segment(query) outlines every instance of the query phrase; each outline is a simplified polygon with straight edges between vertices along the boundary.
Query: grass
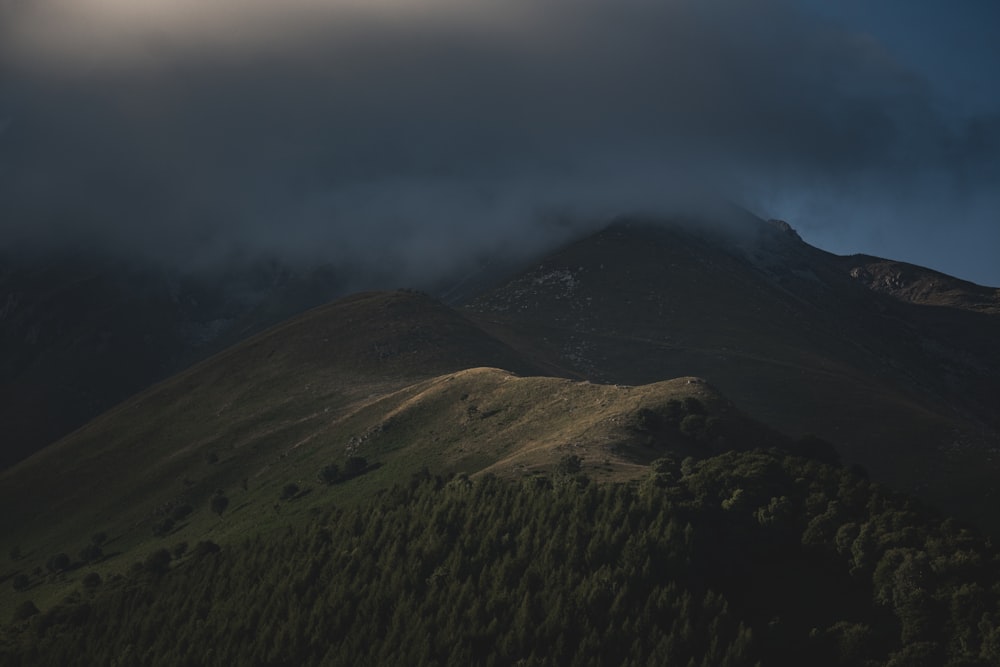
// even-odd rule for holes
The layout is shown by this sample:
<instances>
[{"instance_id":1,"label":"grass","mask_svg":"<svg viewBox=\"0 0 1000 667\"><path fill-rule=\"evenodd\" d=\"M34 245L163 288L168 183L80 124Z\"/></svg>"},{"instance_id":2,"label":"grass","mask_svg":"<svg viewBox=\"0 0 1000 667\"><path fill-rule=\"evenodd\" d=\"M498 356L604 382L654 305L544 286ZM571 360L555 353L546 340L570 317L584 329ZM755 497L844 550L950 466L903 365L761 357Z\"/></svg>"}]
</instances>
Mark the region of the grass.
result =
<instances>
[{"instance_id":1,"label":"grass","mask_svg":"<svg viewBox=\"0 0 1000 667\"><path fill-rule=\"evenodd\" d=\"M109 456L116 461L113 475L47 501L35 499L36 506L9 534L7 547L20 545L25 558L10 565L8 575L41 567L54 553L76 554L98 530L108 533L107 560L62 575L45 575L39 587L5 597L0 613L9 613L22 598L43 606L51 604L78 587L83 576L94 570L107 579L158 548L210 539L225 545L306 518L314 508L329 504L357 503L426 466L435 471L518 476L552 470L568 453L581 457L584 472L597 480L628 479L642 474L646 462L668 450L684 455L701 447L676 434L650 447L636 430L635 416L641 409L662 409L672 400L696 397L709 412L737 422L744 419L716 392L696 379L681 379L640 387L609 386L554 378L520 377L495 368L475 368L420 381L373 398L367 396L339 409L308 414L300 406L290 415L288 406L241 414L240 430L224 439L196 433L197 420L183 425L182 440L200 442L164 456L175 436L147 424L145 445L117 453L110 443L100 455L76 459L84 477L94 465L110 465ZM329 487L317 481L317 473L326 463L342 463L351 454L380 465L361 477ZM196 511L164 538L153 535L153 526L180 503L190 503ZM106 426L111 429L126 413L143 423L158 416L162 407L154 400L147 415L141 405L125 408ZM208 501L217 488L223 490L231 502L220 518L210 511ZM68 452L64 452L62 469L39 468L56 475L55 484L74 477ZM279 499L283 487L290 482L301 488L298 497L289 501ZM218 452L216 463L205 461L204 451ZM256 433L244 417L257 414ZM72 450L72 441L60 447Z\"/></svg>"},{"instance_id":2,"label":"grass","mask_svg":"<svg viewBox=\"0 0 1000 667\"><path fill-rule=\"evenodd\" d=\"M140 394L0 476L2 551L18 546L24 557L0 566L0 619L24 598L46 607L80 586L81 577L94 570L105 578L121 573L156 549L208 539L225 544L296 522L321 505L360 502L427 465L436 472L527 474L551 469L568 453L582 457L585 472L598 479L633 478L657 452L646 446L634 428L634 413L643 408L655 409L671 399L695 396L712 410L737 420L727 401L701 382L685 379L639 387L607 386L537 375L522 377L494 367L503 364L531 372L535 366L460 314L417 294L396 292L361 295L315 311L266 332ZM105 560L56 575L44 572L47 559L60 552L75 558L97 532L106 532ZM379 467L348 482L328 487L316 479L320 468L360 455ZM182 504L195 509L166 536L154 536L154 527ZM37 585L19 594L10 590L9 579L26 572ZM211 497L222 490L230 504L220 518L210 510ZM296 499L280 500L282 489L291 482L301 489ZM677 451L691 445L678 437Z\"/></svg>"},{"instance_id":3,"label":"grass","mask_svg":"<svg viewBox=\"0 0 1000 667\"><path fill-rule=\"evenodd\" d=\"M1000 527L983 499L995 497L1000 464L1000 439L953 369L944 367L914 331L947 348L949 332L990 370L991 316L980 312L940 313L873 293L844 274L843 267L808 246L791 249L791 263L807 280L695 235L669 230L650 233L613 228L555 255L459 312L413 292L367 293L343 299L264 332L138 395L14 468L0 473L0 555L18 545L25 556L0 567L0 620L25 598L44 607L74 589L91 568L109 577L159 547L208 539L224 544L300 521L320 505L358 503L425 466L437 471L521 476L551 470L567 455L580 456L585 473L598 480L633 479L657 455L701 455L737 442L750 446L777 436L738 412L723 394L754 418L796 436L812 432L834 443L847 461L865 464L876 479L910 491L991 531ZM664 413L684 398L696 398L715 419L716 435L702 440L642 428L640 412ZM8 582L17 572L31 573L59 551L75 556L98 530L108 533L107 560L63 575L32 576L39 586L14 594ZM359 455L380 467L345 483L327 487L315 479L321 467ZM154 537L152 527L182 503L196 509L166 537ZM209 511L210 498L221 489L231 502L221 518ZM996 391L995 380L984 377L977 400L987 406ZM278 499L289 482L302 490L293 500Z\"/></svg>"}]
</instances>

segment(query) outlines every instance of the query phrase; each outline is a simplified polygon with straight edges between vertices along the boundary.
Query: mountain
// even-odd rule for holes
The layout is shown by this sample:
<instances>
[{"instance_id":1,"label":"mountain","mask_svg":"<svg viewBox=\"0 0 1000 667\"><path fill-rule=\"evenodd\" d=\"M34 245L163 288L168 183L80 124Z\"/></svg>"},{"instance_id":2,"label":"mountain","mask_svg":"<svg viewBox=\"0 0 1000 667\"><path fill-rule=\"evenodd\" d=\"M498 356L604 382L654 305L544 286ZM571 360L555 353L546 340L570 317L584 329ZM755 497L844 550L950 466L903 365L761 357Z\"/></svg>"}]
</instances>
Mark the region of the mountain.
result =
<instances>
[{"instance_id":1,"label":"mountain","mask_svg":"<svg viewBox=\"0 0 1000 667\"><path fill-rule=\"evenodd\" d=\"M436 475L420 470L361 502L334 504L286 487L272 512L282 520L255 526L249 535L223 541L177 542L189 528L162 537L122 572L120 554L101 557L98 547L87 548L88 563L75 567L66 556L51 559L49 575L14 576L24 598L0 629L0 660L6 665L210 665L501 664L632 665L636 664L877 666L922 665L995 665L1000 658L1000 593L991 584L1000 572L999 552L958 522L942 519L846 469L758 448L695 459L657 458L638 481L596 483L567 464L548 476ZM68 580L81 582L61 600L35 605L42 592ZM216 527L241 518L236 510L213 519ZM361 477L339 483L359 494ZM302 503L311 505L309 513L290 516Z\"/></svg>"},{"instance_id":2,"label":"mountain","mask_svg":"<svg viewBox=\"0 0 1000 667\"><path fill-rule=\"evenodd\" d=\"M140 390L260 330L343 293L345 280L327 268L294 271L276 262L236 262L228 269L184 272L145 267L83 250L45 255L8 256L0 258L0 420L6 426L0 453L0 469L33 453Z\"/></svg>"},{"instance_id":3,"label":"mountain","mask_svg":"<svg viewBox=\"0 0 1000 667\"><path fill-rule=\"evenodd\" d=\"M873 477L914 493L951 512L995 527L986 499L995 497L999 470L994 453L1000 445L1000 349L1000 319L994 309L998 292L912 267L861 257L837 257L808 245L786 224L743 217L724 225L626 220L559 250L507 282L464 305L482 327L502 339L532 341L568 370L596 381L635 384L686 375L703 377L753 417L793 435L813 434L833 443L846 461L863 465ZM895 291L883 289L885 272L899 270Z\"/></svg>"},{"instance_id":4,"label":"mountain","mask_svg":"<svg viewBox=\"0 0 1000 667\"><path fill-rule=\"evenodd\" d=\"M713 222L621 220L505 277L497 261L452 286L453 306L414 290L359 293L313 309L234 344L133 396L0 474L0 538L11 559L1 570L0 660L11 664L176 663L321 664L410 661L472 663L531 661L549 650L574 663L660 660L709 664L992 664L1000 653L1000 594L990 588L1000 556L970 525L938 515L923 502L994 532L1000 527L988 509L996 475L998 377L996 291L883 259L833 256L804 243L788 225L740 214ZM18 369L24 379L90 348L103 332L133 333L160 322L166 333L75 366L121 383L115 364L188 348L176 343L186 321L215 332L203 314L220 311L211 298L156 300L140 275L123 285L103 273L81 283L78 267L61 267L5 312L12 345L32 346L24 326L48 312L46 343ZM298 278L253 293L201 351L252 329L292 304ZM436 620L416 626L398 615Z\"/></svg>"},{"instance_id":5,"label":"mountain","mask_svg":"<svg viewBox=\"0 0 1000 667\"><path fill-rule=\"evenodd\" d=\"M1000 289L981 286L928 269L911 264L863 255L853 255L841 258L842 264L852 277L862 282L872 290L891 295L898 300L923 305L947 307L1000 315Z\"/></svg>"},{"instance_id":6,"label":"mountain","mask_svg":"<svg viewBox=\"0 0 1000 667\"><path fill-rule=\"evenodd\" d=\"M410 415L398 402L429 400L446 376L476 368L496 368L522 376L561 378L612 385L654 387L671 378L693 377L726 398L751 418L798 439L816 437L832 444L844 462L863 466L871 476L988 529L998 528L986 502L995 492L1000 370L1000 321L989 305L996 292L910 266L893 284L922 286L899 294L877 289L890 262L863 257L838 257L809 246L786 224L741 214L720 223L623 220L564 247L502 282L493 267L464 283L493 285L456 310L419 292L363 293L316 309L236 345L129 400L1 476L4 506L17 507L3 527L13 541L20 530L48 516L54 543L64 526L89 526L100 516L113 516L121 497L133 498L131 526L144 525L173 505L204 502L217 488L247 487L253 479L272 486L286 482L273 462L320 447L330 461L342 460L352 441L380 442L389 412ZM204 300L174 298L174 310L134 297L107 300L135 304L132 320L104 320L71 296L128 292L128 286L102 284L100 274L84 289L77 281L37 290L61 303L78 303L78 311L54 307L44 312L65 312L64 321L91 325L48 329L69 332L44 349L66 355L87 347L99 333L168 320L166 343L144 342L142 353L174 348L183 304L219 312ZM559 385L510 381L554 414L532 417L528 436L507 428L475 433L476 442L501 441L473 463L456 467L457 453L432 459L469 472L506 465L498 452L516 442L512 462L529 443L552 443L526 470L554 465L560 447L582 446L598 427L566 431L544 394ZM423 452L439 450L440 434L494 413L494 408L452 397L421 417L423 426L396 431L396 447ZM607 459L612 477L644 457L584 450L589 461ZM575 390L566 412L578 421L600 401ZM467 395L495 396L498 375L480 371ZM225 331L243 331L267 320L244 306ZM84 359L96 379L116 377L106 355ZM8 331L29 323L32 311L19 305L8 313ZM316 475L301 459L284 476L306 482ZM623 422L633 423L639 407L618 407ZM609 440L626 443L632 437L617 431ZM34 373L46 366L34 359L28 367Z\"/></svg>"},{"instance_id":7,"label":"mountain","mask_svg":"<svg viewBox=\"0 0 1000 667\"><path fill-rule=\"evenodd\" d=\"M695 438L712 428L712 438L697 446L702 455L718 450L726 435L738 430L744 442L782 442L776 434L745 419L713 389L696 378L673 380L632 389L557 378L560 368L540 363L481 330L470 318L419 292L358 294L314 310L256 336L136 396L0 475L0 504L13 510L0 517L0 531L18 544L34 543L43 554L73 534L84 543L93 526L129 540L142 539L174 506L203 505L217 489L232 489L268 509L284 483L310 484L324 465L357 455L386 464L373 478L385 480L432 463L456 471L502 470L506 472L548 469L559 457L574 453L602 466L598 475L631 476L666 446L689 455L689 438L680 436L681 419L690 411L700 416L686 427Z\"/></svg>"},{"instance_id":8,"label":"mountain","mask_svg":"<svg viewBox=\"0 0 1000 667\"><path fill-rule=\"evenodd\" d=\"M416 291L361 293L313 310L255 336L139 394L0 475L2 547L18 557L2 578L28 582L26 592L0 602L0 614L12 614L15 601L29 595L33 602L50 608L96 563L104 578L124 576L135 559L168 543L212 541L226 544L308 519L331 502L352 505L369 501L381 490L425 467L455 475L493 473L509 478L580 469L593 479L611 482L642 478L656 457L704 458L727 450L766 447L831 456L823 444L793 441L746 417L728 400L699 378L679 378L638 387L603 385L572 378L528 346L517 349L482 330L469 316ZM59 570L64 553L69 570Z\"/></svg>"}]
</instances>

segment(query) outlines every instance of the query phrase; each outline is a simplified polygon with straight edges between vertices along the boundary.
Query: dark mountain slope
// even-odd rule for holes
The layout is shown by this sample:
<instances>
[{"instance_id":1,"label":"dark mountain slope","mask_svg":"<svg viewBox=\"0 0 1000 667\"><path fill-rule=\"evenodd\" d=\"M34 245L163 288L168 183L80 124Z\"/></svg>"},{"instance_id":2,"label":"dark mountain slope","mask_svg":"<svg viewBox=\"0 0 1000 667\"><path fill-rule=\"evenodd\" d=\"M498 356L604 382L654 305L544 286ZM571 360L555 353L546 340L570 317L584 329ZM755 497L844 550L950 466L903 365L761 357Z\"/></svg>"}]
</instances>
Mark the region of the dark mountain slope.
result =
<instances>
[{"instance_id":1,"label":"dark mountain slope","mask_svg":"<svg viewBox=\"0 0 1000 667\"><path fill-rule=\"evenodd\" d=\"M703 376L758 419L791 433L815 433L835 443L847 460L865 464L875 476L969 516L985 519L981 500L995 493L996 466L991 451L999 446L1000 364L1000 319L988 312L918 304L875 291L851 276L842 259L806 245L785 223L741 219L726 227L623 221L548 256L535 267L469 303L466 308L496 335L533 340L546 347L565 365L592 379L634 384L683 375Z\"/></svg>"},{"instance_id":2,"label":"dark mountain slope","mask_svg":"<svg viewBox=\"0 0 1000 667\"><path fill-rule=\"evenodd\" d=\"M331 504L364 508L386 488L425 467L444 473L490 473L521 480L521 488L547 484L538 474L557 475L558 484L574 486L576 469L603 483L646 478L640 496L696 473L699 460L730 450L765 448L765 459L789 451L835 461L822 441L784 437L735 409L736 404L798 435L813 431L833 441L850 462L862 461L874 474L995 531L988 500L998 473L985 446L995 437L988 405L995 388L996 352L988 345L995 316L966 309L916 304L871 290L836 258L804 244L787 226L750 220L740 234L717 228L621 223L563 249L459 311L418 292L363 293L320 307L244 341L134 397L0 475L0 548L14 555L0 575L16 592L0 598L0 613L10 616L27 599L59 617L43 616L40 630L62 623L59 602L83 585L89 569L127 589L147 575L162 576L187 545L210 539L230 549L248 537L288 535ZM796 472L776 486L769 463L744 465L728 453L719 458L722 477L740 477L717 488L691 479L695 502L710 507L705 555L742 552L746 529L769 531L776 520L797 523L787 536L788 560L773 565L776 577L797 566L806 538L828 552L812 564L822 571L835 553L854 562L815 589L822 596L861 575L865 597L884 607L884 581L868 592L866 580L916 548L908 510L877 518L878 485L866 501L852 489L862 478L841 469L836 502L811 493L818 462L795 463ZM920 620L953 608L951 588L917 608L913 633L887 622L872 656L905 650L931 625ZM729 569L740 564L699 558L738 601L767 596ZM750 524L731 527L725 515L743 510ZM769 628L775 612L765 607L755 619ZM360 562L337 546L343 569ZM968 394L977 381L985 389L977 404ZM978 581L979 570L962 571L963 581ZM898 604L900 623L912 609ZM820 614L823 627L839 618ZM337 529L359 533L357 522ZM829 625L830 638L845 628ZM957 323L971 330L948 333ZM804 602L790 592L787 604ZM594 384L580 377L619 383Z\"/></svg>"},{"instance_id":3,"label":"dark mountain slope","mask_svg":"<svg viewBox=\"0 0 1000 667\"><path fill-rule=\"evenodd\" d=\"M404 389L435 376L477 366L505 367L529 376L543 371L482 331L464 316L418 292L363 293L311 311L254 337L138 395L0 475L0 533L18 545L23 539L39 548L48 539L54 547L74 533L83 542L94 526L115 525L119 534L141 527L140 540L148 536L152 520L166 516L176 504L204 505L215 490L280 485L292 479L314 480L319 467L344 457L345 445L375 430L387 418L378 409L336 426L372 402L392 394L397 402L412 398ZM287 465L300 459L287 456L309 442L297 455L319 448L327 453L306 466L305 473Z\"/></svg>"},{"instance_id":4,"label":"dark mountain slope","mask_svg":"<svg viewBox=\"0 0 1000 667\"><path fill-rule=\"evenodd\" d=\"M852 255L839 258L841 266L849 272L851 276L876 291L888 294L900 300L922 305L942 306L1000 315L1000 289L981 286L922 267L906 263L864 255Z\"/></svg>"},{"instance_id":5,"label":"dark mountain slope","mask_svg":"<svg viewBox=\"0 0 1000 667\"><path fill-rule=\"evenodd\" d=\"M231 269L185 273L145 267L82 252L46 256L0 257L0 420L6 427L0 450L0 469L20 460L129 396L211 354L306 309L326 302L344 290L341 278L325 268L296 273L274 262L236 263Z\"/></svg>"}]
</instances>

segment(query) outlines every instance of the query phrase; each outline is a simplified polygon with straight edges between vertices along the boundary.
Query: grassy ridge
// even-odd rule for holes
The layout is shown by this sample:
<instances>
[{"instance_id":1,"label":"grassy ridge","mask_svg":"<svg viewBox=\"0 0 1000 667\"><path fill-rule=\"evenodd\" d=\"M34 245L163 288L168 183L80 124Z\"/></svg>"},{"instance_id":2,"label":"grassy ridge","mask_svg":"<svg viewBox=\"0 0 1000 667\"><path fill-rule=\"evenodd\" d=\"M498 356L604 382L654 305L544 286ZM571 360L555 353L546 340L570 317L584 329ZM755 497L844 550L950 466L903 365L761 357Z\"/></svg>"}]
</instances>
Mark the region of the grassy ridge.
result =
<instances>
[{"instance_id":1,"label":"grassy ridge","mask_svg":"<svg viewBox=\"0 0 1000 667\"><path fill-rule=\"evenodd\" d=\"M564 366L591 379L637 385L675 376L702 376L753 417L791 435L813 433L835 444L845 460L864 465L876 478L998 532L998 519L980 500L999 493L1000 461L993 454L1000 445L1000 382L999 319L993 306L997 291L932 276L899 279L922 295L886 293L851 275L851 266L865 271L865 258L840 258L810 247L792 234L761 222L725 232L713 232L710 225L659 224L632 220L620 222L588 238L571 243L504 284L472 300L465 308L488 330L500 337L538 341Z\"/></svg>"},{"instance_id":2,"label":"grassy ridge","mask_svg":"<svg viewBox=\"0 0 1000 667\"><path fill-rule=\"evenodd\" d=\"M565 457L576 457L595 479L628 479L644 473L647 461L669 450L678 456L705 456L733 445L726 440L738 432L746 443L777 436L743 417L709 386L692 377L640 387L607 386L547 377L521 377L493 368L469 369L424 380L407 377L409 366L387 359L381 375L363 375L364 367L310 362L309 343L295 333L303 323L250 340L242 353L231 351L145 393L7 474L0 489L4 503L22 510L5 515L4 550L17 546L23 556L1 571L6 581L27 574L35 590L0 596L0 615L28 597L43 605L55 603L87 573L81 553L96 532L107 533L106 557L94 566L103 577L124 573L134 555L158 546L209 539L225 544L308 514L318 503L364 501L375 492L429 464L440 470L473 473L488 471L517 476L554 469ZM328 464L342 465L354 455L378 466L346 484L327 487L316 476ZM72 568L52 574L46 568L49 559L60 553L70 556ZM211 501L220 491L229 501L221 517L211 511ZM164 523L186 507L193 510L164 530ZM292 499L280 499L290 483L297 487ZM387 303L410 300L412 295L392 295ZM348 351L343 365L357 364L355 353ZM428 355L427 351L413 348L405 354ZM697 413L683 426L681 422L690 411ZM318 324L305 320L314 333Z\"/></svg>"}]
</instances>

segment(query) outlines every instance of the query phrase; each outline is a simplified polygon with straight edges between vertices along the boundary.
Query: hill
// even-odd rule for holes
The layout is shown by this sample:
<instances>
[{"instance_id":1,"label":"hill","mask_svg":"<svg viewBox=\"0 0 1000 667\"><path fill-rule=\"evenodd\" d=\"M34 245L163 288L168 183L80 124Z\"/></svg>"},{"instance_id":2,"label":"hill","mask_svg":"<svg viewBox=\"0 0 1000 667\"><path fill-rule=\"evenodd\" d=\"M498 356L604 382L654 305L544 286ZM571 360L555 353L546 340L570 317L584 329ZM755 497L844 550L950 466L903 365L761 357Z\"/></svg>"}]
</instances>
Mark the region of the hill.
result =
<instances>
[{"instance_id":1,"label":"hill","mask_svg":"<svg viewBox=\"0 0 1000 667\"><path fill-rule=\"evenodd\" d=\"M948 307L1000 315L1000 289L981 286L915 265L864 255L851 255L840 259L842 265L852 277L862 282L873 290L891 295L899 300L922 305Z\"/></svg>"},{"instance_id":2,"label":"hill","mask_svg":"<svg viewBox=\"0 0 1000 667\"><path fill-rule=\"evenodd\" d=\"M129 400L56 444L0 474L2 503L16 511L4 512L2 532L16 536L18 527L48 525L55 534L69 525L89 526L127 506L130 516L120 518L125 526L147 519L152 509L145 501L154 496L158 505L168 505L178 497L202 500L212 491L255 478L265 468L355 409L357 404L395 391L437 374L490 363L531 373L534 368L458 314L418 293L360 294L316 310L252 338ZM85 521L74 513L80 510L91 512Z\"/></svg>"},{"instance_id":3,"label":"hill","mask_svg":"<svg viewBox=\"0 0 1000 667\"><path fill-rule=\"evenodd\" d=\"M514 480L493 476L434 476L421 471L361 505L317 507L306 522L289 522L222 546L210 541L154 549L122 574L89 572L78 589L41 612L31 600L18 606L9 625L0 628L0 661L13 666L115 664L162 665L547 664L819 665L823 666L992 665L1000 658L999 595L994 585L1000 562L997 551L952 520L942 520L846 470L773 451L729 452L699 461L658 459L640 484L598 483L571 471Z\"/></svg>"},{"instance_id":4,"label":"hill","mask_svg":"<svg viewBox=\"0 0 1000 667\"><path fill-rule=\"evenodd\" d=\"M815 434L834 443L846 461L863 464L874 477L914 493L947 510L996 527L982 499L995 497L998 466L994 453L1000 445L1000 351L992 341L1000 339L1000 318L985 306L992 291L955 280L928 283L919 300L875 290L859 276L857 258L840 258L807 245L786 225L743 216L724 225L626 220L555 252L510 281L474 299L464 306L485 329L506 340L527 340L544 347L559 364L596 381L641 384L662 378L692 375L705 378L754 417L792 435Z\"/></svg>"},{"instance_id":5,"label":"hill","mask_svg":"<svg viewBox=\"0 0 1000 667\"><path fill-rule=\"evenodd\" d=\"M279 578L283 539L298 545L338 533L337 566L398 600L421 594L442 561L422 561L419 532L399 541L381 566L411 578L382 580L361 555L364 519L396 512L407 525L441 528L458 510L433 492L471 485L523 509L532 490L602 491L570 502L602 512L615 503L613 526L685 521L691 529L667 531L654 551L643 569L609 575L610 560L589 559L564 570L549 559L530 590L568 604L568 582L610 575L658 595L688 595L716 611L698 621L686 606L663 617L697 629L677 634L661 620L642 626L661 639L609 649L608 660L644 659L653 653L741 665L788 650L808 663L826 655L830 664L904 664L949 656L984 665L996 651L995 593L987 584L998 555L970 528L885 491L882 481L990 530L999 528L984 501L995 491L999 354L991 343L999 332L988 289L916 273L926 287L896 294L867 277L874 260L837 257L808 246L786 225L742 216L721 226L622 221L557 251L504 282L473 276L465 285L495 283L458 309L411 290L362 293L322 306L251 337L140 393L0 475L0 546L12 556L0 573L0 616L15 619L0 635L11 661L62 663L77 632L91 637L112 610L145 608L128 632L148 665L174 656L146 634L163 623L190 635L189 619L214 619L210 606L232 604L206 591L207 607L175 614L194 589L203 590L202 564L219 563L220 586L235 591L246 577ZM437 645L418 648L402 635L377 634L368 640L398 642L386 656L363 653L361 626L342 625L353 643L332 648L282 624L284 616L258 626L277 652L320 663L326 650L377 660L419 653L433 663ZM476 625L460 655L523 657L562 634L585 640L594 628L558 625L579 614L559 613L560 621L531 640L522 625ZM503 559L550 558L528 549L476 556L491 583L459 578L468 595L488 601L495 618L519 605L493 590L510 569ZM359 596L326 560L304 565L340 592L322 598L387 631L384 617L353 605ZM852 590L829 614L795 593L799 588L821 596ZM633 534L609 543L601 526L586 549L618 554ZM781 592L769 607L770 588L748 586L750 572L767 572ZM735 623L724 648L705 644L724 616ZM125 648L110 634L96 643L84 659ZM664 552L681 558L663 578L651 577ZM459 523L487 527L488 501ZM637 629L636 620L615 616L617 638ZM271 602L244 590L246 611ZM803 614L786 634L772 619ZM307 582L281 598L291 605L311 588ZM252 660L295 663L298 658L252 654ZM506 647L485 655L477 638ZM451 550L456 535L427 542ZM550 519L525 514L522 529ZM566 650L566 659L583 663L587 654ZM279 559L251 566L260 552ZM956 612L974 602L975 618ZM240 639L216 628L227 643Z\"/></svg>"},{"instance_id":6,"label":"hill","mask_svg":"<svg viewBox=\"0 0 1000 667\"><path fill-rule=\"evenodd\" d=\"M230 267L183 271L143 266L80 249L45 255L32 254L0 256L0 420L6 427L0 450L0 470L26 457L137 392L242 339L345 292L345 279L326 267L294 271L274 261L234 262Z\"/></svg>"},{"instance_id":7,"label":"hill","mask_svg":"<svg viewBox=\"0 0 1000 667\"><path fill-rule=\"evenodd\" d=\"M18 549L17 573L46 567L53 555L83 553L95 533L105 534L104 550L121 555L107 562L111 572L123 570L129 558L166 538L194 541L207 537L224 540L263 529L333 497L356 502L420 468L473 473L488 471L517 476L553 469L565 460L599 479L625 479L643 475L650 459L665 454L704 456L729 448L791 442L742 416L724 397L695 377L637 387L609 386L549 377L555 368L539 366L476 327L466 316L417 292L363 293L314 310L248 340L131 399L56 444L0 474L0 504L12 510L0 517L4 549ZM363 458L348 494L322 474L333 465L345 472ZM213 497L227 497L224 522L211 511ZM301 501L288 508L280 499L290 484ZM486 366L513 368L529 378ZM44 589L57 596L62 586Z\"/></svg>"}]
</instances>

